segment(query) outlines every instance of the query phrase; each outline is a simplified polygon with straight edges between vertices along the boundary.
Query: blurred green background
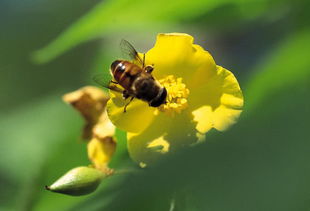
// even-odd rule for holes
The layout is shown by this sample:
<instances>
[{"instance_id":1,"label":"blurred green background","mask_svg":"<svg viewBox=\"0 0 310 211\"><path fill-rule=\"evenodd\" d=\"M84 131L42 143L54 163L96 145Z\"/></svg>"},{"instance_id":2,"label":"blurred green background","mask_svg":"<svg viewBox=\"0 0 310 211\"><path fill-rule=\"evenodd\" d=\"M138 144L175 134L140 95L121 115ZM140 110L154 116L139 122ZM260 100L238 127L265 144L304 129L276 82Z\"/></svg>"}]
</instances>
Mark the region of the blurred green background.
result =
<instances>
[{"instance_id":1,"label":"blurred green background","mask_svg":"<svg viewBox=\"0 0 310 211\"><path fill-rule=\"evenodd\" d=\"M7 210L207 210L246 210L310 210L310 137L309 133L310 105L310 62L309 57L310 41L309 14L310 4L307 0L197 0L190 1L152 0L112 0L108 1L56 0L0 0L0 107L0 156L0 210ZM129 40L141 53L152 47L158 32L184 32L194 36L195 42L211 52L217 63L232 71L238 79L245 95L245 109L239 123L225 133L214 131L208 134L206 142L168 158L152 168L133 174L116 175L105 180L96 192L88 196L74 197L51 193L44 189L44 185L49 184L73 167L89 164L86 153L86 147L80 138L83 121L74 110L61 101L62 95L86 85L94 84L91 79L93 74L107 70L114 59L120 57L119 42L122 38ZM121 139L118 154L113 163L114 167L121 169L131 164L126 153L125 134L118 130L118 135Z\"/></svg>"}]
</instances>

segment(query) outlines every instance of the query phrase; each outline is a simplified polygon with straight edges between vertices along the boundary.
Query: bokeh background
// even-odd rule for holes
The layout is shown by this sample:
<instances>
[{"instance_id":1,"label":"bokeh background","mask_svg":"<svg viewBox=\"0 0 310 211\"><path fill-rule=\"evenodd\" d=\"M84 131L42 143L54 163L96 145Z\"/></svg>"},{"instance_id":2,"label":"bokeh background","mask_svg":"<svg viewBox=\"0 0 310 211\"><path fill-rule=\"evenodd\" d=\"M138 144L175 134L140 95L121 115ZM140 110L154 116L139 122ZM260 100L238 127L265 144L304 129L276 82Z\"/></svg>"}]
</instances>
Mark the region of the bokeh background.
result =
<instances>
[{"instance_id":1,"label":"bokeh background","mask_svg":"<svg viewBox=\"0 0 310 211\"><path fill-rule=\"evenodd\" d=\"M175 0L107 0L101 1L65 0L0 0L0 156L0 210L187 210L191 211L210 210L239 210L310 210L310 137L309 133L310 105L310 62L309 58L310 40L310 4L308 0ZM79 115L61 100L62 95L86 85L94 85L91 75L108 70L111 61L120 56L119 41L123 38L128 39L141 53L152 47L158 32L185 32L195 37L195 43L201 45L213 55L217 63L232 71L238 79L245 95L245 109L238 124L225 133L213 131L207 135L206 142L167 158L151 169L111 177L105 180L96 192L88 196L74 197L51 193L44 189L44 185L50 184L72 167L89 164L86 153L86 146L80 138L83 121ZM120 140L118 152L112 163L113 167L121 169L132 165L126 153L125 132L117 131Z\"/></svg>"}]
</instances>

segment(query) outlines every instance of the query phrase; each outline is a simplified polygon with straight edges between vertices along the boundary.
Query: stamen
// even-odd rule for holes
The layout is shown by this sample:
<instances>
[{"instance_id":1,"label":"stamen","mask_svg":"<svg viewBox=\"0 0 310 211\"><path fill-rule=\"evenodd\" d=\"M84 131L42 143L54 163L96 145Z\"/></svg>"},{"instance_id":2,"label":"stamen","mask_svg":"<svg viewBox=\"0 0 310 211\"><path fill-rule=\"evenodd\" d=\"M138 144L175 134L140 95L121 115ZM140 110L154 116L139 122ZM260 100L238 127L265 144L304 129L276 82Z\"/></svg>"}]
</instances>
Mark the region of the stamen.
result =
<instances>
[{"instance_id":1,"label":"stamen","mask_svg":"<svg viewBox=\"0 0 310 211\"><path fill-rule=\"evenodd\" d=\"M160 111L172 116L176 113L182 113L180 112L188 107L188 105L187 98L189 94L189 89L187 89L185 84L182 82L182 78L175 78L175 76L171 75L170 75L165 78L160 80L159 81L161 85L163 85L166 89L168 94L166 100L167 102L156 109L155 114L156 116Z\"/></svg>"}]
</instances>

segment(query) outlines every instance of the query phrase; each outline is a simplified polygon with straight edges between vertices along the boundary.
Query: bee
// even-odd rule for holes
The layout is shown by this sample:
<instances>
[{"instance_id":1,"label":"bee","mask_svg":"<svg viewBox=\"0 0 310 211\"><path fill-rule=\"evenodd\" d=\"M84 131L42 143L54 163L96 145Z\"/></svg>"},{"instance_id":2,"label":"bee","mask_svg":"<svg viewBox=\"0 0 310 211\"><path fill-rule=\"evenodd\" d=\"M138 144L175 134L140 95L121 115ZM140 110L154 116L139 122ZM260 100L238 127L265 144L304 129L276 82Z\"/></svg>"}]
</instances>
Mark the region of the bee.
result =
<instances>
[{"instance_id":1,"label":"bee","mask_svg":"<svg viewBox=\"0 0 310 211\"><path fill-rule=\"evenodd\" d=\"M124 99L126 100L130 98L128 102L124 105L124 113L128 105L136 98L146 102L152 107L158 107L161 105L166 103L167 91L165 87L161 86L161 84L152 76L152 72L154 69L153 65L149 65L145 66L145 54L143 54L143 60L139 55L133 46L126 40L122 40L120 44L122 52L127 55L133 62L125 60L115 60L111 65L110 71L112 75L114 80L109 81L108 85L102 84L102 76L94 77L94 80L99 84L107 88L117 92L122 93Z\"/></svg>"}]
</instances>

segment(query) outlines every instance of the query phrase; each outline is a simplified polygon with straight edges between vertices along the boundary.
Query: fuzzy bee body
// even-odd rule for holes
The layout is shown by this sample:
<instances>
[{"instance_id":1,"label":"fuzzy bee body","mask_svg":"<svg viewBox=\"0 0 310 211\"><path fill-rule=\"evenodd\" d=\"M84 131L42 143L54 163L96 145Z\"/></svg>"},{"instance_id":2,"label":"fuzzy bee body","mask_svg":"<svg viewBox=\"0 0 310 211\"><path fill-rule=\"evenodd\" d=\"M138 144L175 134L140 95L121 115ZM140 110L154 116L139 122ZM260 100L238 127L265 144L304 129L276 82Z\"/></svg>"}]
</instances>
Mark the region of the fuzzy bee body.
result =
<instances>
[{"instance_id":1,"label":"fuzzy bee body","mask_svg":"<svg viewBox=\"0 0 310 211\"><path fill-rule=\"evenodd\" d=\"M116 82L124 88L123 94L124 98L132 97L148 102L151 107L157 107L164 103L166 99L167 93L166 89L159 84L159 82L154 79L151 73L153 69L151 66L149 66L142 68L135 64L128 61L122 60L117 60L112 63L111 68L111 72Z\"/></svg>"},{"instance_id":2,"label":"fuzzy bee body","mask_svg":"<svg viewBox=\"0 0 310 211\"><path fill-rule=\"evenodd\" d=\"M166 88L164 87L152 76L153 66L145 66L145 53L143 59L142 59L132 45L126 40L122 40L120 46L122 51L125 55L129 56L129 60L135 61L131 62L126 60L115 60L111 65L110 70L114 80L106 82L106 78L102 75L98 75L93 78L99 84L109 89L123 94L124 99L130 98L129 102L126 103L124 107L124 112L126 112L126 108L134 98L136 98L146 102L152 107L158 107L166 102L167 92Z\"/></svg>"}]
</instances>

